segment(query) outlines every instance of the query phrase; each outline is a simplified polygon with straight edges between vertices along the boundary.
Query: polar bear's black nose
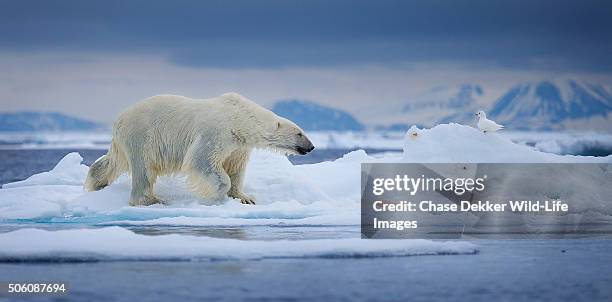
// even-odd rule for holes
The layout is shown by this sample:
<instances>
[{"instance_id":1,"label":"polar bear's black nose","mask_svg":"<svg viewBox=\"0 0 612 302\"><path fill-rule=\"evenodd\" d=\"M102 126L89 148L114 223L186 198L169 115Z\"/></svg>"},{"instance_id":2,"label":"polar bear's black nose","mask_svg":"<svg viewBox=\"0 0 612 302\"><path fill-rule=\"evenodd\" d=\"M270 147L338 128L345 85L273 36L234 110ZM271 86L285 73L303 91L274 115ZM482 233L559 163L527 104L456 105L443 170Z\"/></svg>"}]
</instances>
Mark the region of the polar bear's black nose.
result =
<instances>
[{"instance_id":1,"label":"polar bear's black nose","mask_svg":"<svg viewBox=\"0 0 612 302\"><path fill-rule=\"evenodd\" d=\"M310 152L316 148L312 145L309 145L311 146L305 148L300 146L296 147L296 149L299 154L304 155Z\"/></svg>"}]
</instances>

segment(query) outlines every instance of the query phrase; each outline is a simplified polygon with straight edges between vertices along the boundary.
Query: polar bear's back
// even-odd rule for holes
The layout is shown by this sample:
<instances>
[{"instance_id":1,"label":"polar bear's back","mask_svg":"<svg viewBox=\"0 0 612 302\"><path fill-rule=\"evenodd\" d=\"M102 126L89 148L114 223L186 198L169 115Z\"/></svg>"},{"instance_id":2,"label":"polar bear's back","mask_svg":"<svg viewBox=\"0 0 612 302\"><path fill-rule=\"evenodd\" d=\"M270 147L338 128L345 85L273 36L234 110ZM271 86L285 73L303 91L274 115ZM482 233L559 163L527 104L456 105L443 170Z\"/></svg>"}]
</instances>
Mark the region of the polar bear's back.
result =
<instances>
[{"instance_id":1,"label":"polar bear's back","mask_svg":"<svg viewBox=\"0 0 612 302\"><path fill-rule=\"evenodd\" d=\"M183 133L187 134L203 127L210 129L220 126L220 121L228 122L228 115L232 115L231 109L223 105L223 100L217 98L205 100L195 99L174 95L157 95L144 100L137 103L122 113L120 115L114 125L114 134L129 133L130 137L134 137L135 132L149 132L154 130L161 133L176 135ZM122 129L128 127L133 129ZM203 123L207 125L200 125Z\"/></svg>"},{"instance_id":2,"label":"polar bear's back","mask_svg":"<svg viewBox=\"0 0 612 302\"><path fill-rule=\"evenodd\" d=\"M124 111L119 117L117 121L130 120L130 123L145 123L149 125L159 125L159 123L164 123L180 121L191 120L197 115L198 111L214 111L216 102L209 100L198 100L176 95L157 95L141 101ZM212 117L208 113L206 117Z\"/></svg>"},{"instance_id":3,"label":"polar bear's back","mask_svg":"<svg viewBox=\"0 0 612 302\"><path fill-rule=\"evenodd\" d=\"M139 102L120 114L113 127L113 143L129 161L129 156L142 156L149 162L160 163L159 170L174 171L179 170L192 145L196 142L204 140L209 145L225 149L236 144L236 134L242 130L257 129L259 120L268 121L272 124L277 118L275 114L238 94L231 93L210 99L193 99L186 97L174 95L158 95Z\"/></svg>"},{"instance_id":4,"label":"polar bear's back","mask_svg":"<svg viewBox=\"0 0 612 302\"><path fill-rule=\"evenodd\" d=\"M117 122L128 120L132 123L136 123L144 126L174 124L178 122L189 123L191 127L200 122L205 122L211 127L222 125L226 127L228 122L239 121L246 116L257 115L274 115L272 112L243 97L238 94L232 93L228 93L216 98L206 99L194 99L182 96L174 95L157 95L144 100L137 103L122 113L118 118Z\"/></svg>"},{"instance_id":5,"label":"polar bear's back","mask_svg":"<svg viewBox=\"0 0 612 302\"><path fill-rule=\"evenodd\" d=\"M221 128L225 126L221 122L228 123L227 111L222 110L222 102L216 99L206 100L191 99L186 97L171 95L159 95L140 101L119 115L113 127L113 143L129 162L131 156L141 156L146 162L158 164L157 169L169 172L180 170L185 156L189 149L190 145L200 137L214 137L218 139L232 139Z\"/></svg>"}]
</instances>

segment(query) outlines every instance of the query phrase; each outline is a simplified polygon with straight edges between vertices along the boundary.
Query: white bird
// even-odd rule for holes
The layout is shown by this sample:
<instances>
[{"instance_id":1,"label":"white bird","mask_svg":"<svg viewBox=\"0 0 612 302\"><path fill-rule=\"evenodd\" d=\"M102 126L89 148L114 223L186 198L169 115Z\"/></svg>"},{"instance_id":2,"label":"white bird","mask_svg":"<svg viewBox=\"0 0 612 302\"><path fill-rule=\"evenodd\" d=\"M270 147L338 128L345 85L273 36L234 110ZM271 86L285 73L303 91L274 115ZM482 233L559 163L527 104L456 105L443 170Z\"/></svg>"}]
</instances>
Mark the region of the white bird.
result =
<instances>
[{"instance_id":1,"label":"white bird","mask_svg":"<svg viewBox=\"0 0 612 302\"><path fill-rule=\"evenodd\" d=\"M481 110L482 111L478 111L475 115L479 118L478 119L477 127L485 133L488 132L494 132L504 128L504 126L500 125L493 121L486 118L486 116L485 112Z\"/></svg>"}]
</instances>

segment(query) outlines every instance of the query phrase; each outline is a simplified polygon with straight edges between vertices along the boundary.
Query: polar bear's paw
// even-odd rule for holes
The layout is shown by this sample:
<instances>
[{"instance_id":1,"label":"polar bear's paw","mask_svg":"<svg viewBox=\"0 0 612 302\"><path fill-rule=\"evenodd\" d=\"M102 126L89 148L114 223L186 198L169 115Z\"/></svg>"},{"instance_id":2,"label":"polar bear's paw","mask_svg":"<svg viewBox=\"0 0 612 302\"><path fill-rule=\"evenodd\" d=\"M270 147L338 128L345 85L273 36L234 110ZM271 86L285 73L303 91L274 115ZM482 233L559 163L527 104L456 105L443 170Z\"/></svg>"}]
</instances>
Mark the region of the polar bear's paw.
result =
<instances>
[{"instance_id":1,"label":"polar bear's paw","mask_svg":"<svg viewBox=\"0 0 612 302\"><path fill-rule=\"evenodd\" d=\"M235 194L231 194L230 197L238 199L240 199L241 203L244 204L248 204L255 205L255 201L256 201L254 197L247 195L243 193L233 193Z\"/></svg>"},{"instance_id":2,"label":"polar bear's paw","mask_svg":"<svg viewBox=\"0 0 612 302\"><path fill-rule=\"evenodd\" d=\"M248 204L255 205L256 203L255 204L255 199L251 197L248 197L248 196L244 198L241 198L241 203L244 204Z\"/></svg>"},{"instance_id":3,"label":"polar bear's paw","mask_svg":"<svg viewBox=\"0 0 612 302\"><path fill-rule=\"evenodd\" d=\"M129 205L132 206L147 206L155 204L162 203L160 200L155 197L141 197L139 198L130 200Z\"/></svg>"}]
</instances>

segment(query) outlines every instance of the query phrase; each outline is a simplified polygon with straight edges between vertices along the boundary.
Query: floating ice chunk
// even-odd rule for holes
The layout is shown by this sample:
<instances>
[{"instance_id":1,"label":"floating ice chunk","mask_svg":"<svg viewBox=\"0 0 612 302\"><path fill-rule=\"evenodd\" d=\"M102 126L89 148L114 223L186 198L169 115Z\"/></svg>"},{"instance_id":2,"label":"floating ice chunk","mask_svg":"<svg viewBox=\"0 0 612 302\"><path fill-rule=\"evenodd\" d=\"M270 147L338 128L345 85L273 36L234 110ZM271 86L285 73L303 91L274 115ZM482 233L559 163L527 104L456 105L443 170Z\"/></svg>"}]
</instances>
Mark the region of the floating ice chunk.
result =
<instances>
[{"instance_id":1,"label":"floating ice chunk","mask_svg":"<svg viewBox=\"0 0 612 302\"><path fill-rule=\"evenodd\" d=\"M297 201L303 204L308 204L317 201L333 199L319 188L313 180L313 175L308 175L302 172L298 169L284 156L278 154L262 151L255 151L252 155L246 171L245 180L246 187L245 188L246 193L255 195L258 204L267 204L278 201Z\"/></svg>"},{"instance_id":2,"label":"floating ice chunk","mask_svg":"<svg viewBox=\"0 0 612 302\"><path fill-rule=\"evenodd\" d=\"M115 225L122 226L280 226L354 226L360 223L360 211L339 212L328 214L315 215L302 218L296 217L299 212L294 208L294 213L292 218L265 218L260 216L246 217L237 213L227 215L218 217L191 217L187 216L165 217L147 220L120 220L100 223L97 225L104 226ZM275 214L269 210L270 217L280 217L284 215Z\"/></svg>"},{"instance_id":3,"label":"floating ice chunk","mask_svg":"<svg viewBox=\"0 0 612 302\"><path fill-rule=\"evenodd\" d=\"M446 242L423 240L363 240L359 238L335 239L256 241L202 237L175 234L171 235L149 236L136 234L121 227L108 227L108 228L49 231L37 229L22 229L0 235L0 262L29 261L106 261L129 260L178 260L251 259L288 258L339 258L362 257L387 257L429 255L471 254L479 252L474 244L466 242Z\"/></svg>"},{"instance_id":4,"label":"floating ice chunk","mask_svg":"<svg viewBox=\"0 0 612 302\"><path fill-rule=\"evenodd\" d=\"M340 158L332 162L337 163L360 163L373 159L363 150L355 150L344 155Z\"/></svg>"},{"instance_id":5,"label":"floating ice chunk","mask_svg":"<svg viewBox=\"0 0 612 302\"><path fill-rule=\"evenodd\" d=\"M295 166L292 168L308 179L309 183L323 192L330 197L330 202L343 207L357 207L360 200L361 166L361 162L375 161L372 157L368 156L364 150L359 150L348 153L336 161L316 163L317 164Z\"/></svg>"},{"instance_id":6,"label":"floating ice chunk","mask_svg":"<svg viewBox=\"0 0 612 302\"><path fill-rule=\"evenodd\" d=\"M45 172L33 175L25 180L6 184L1 187L4 188L11 188L27 186L52 185L75 185L82 186L89 169L86 165L82 165L81 163L83 159L78 152L72 152L63 157L52 170L48 172Z\"/></svg>"}]
</instances>

